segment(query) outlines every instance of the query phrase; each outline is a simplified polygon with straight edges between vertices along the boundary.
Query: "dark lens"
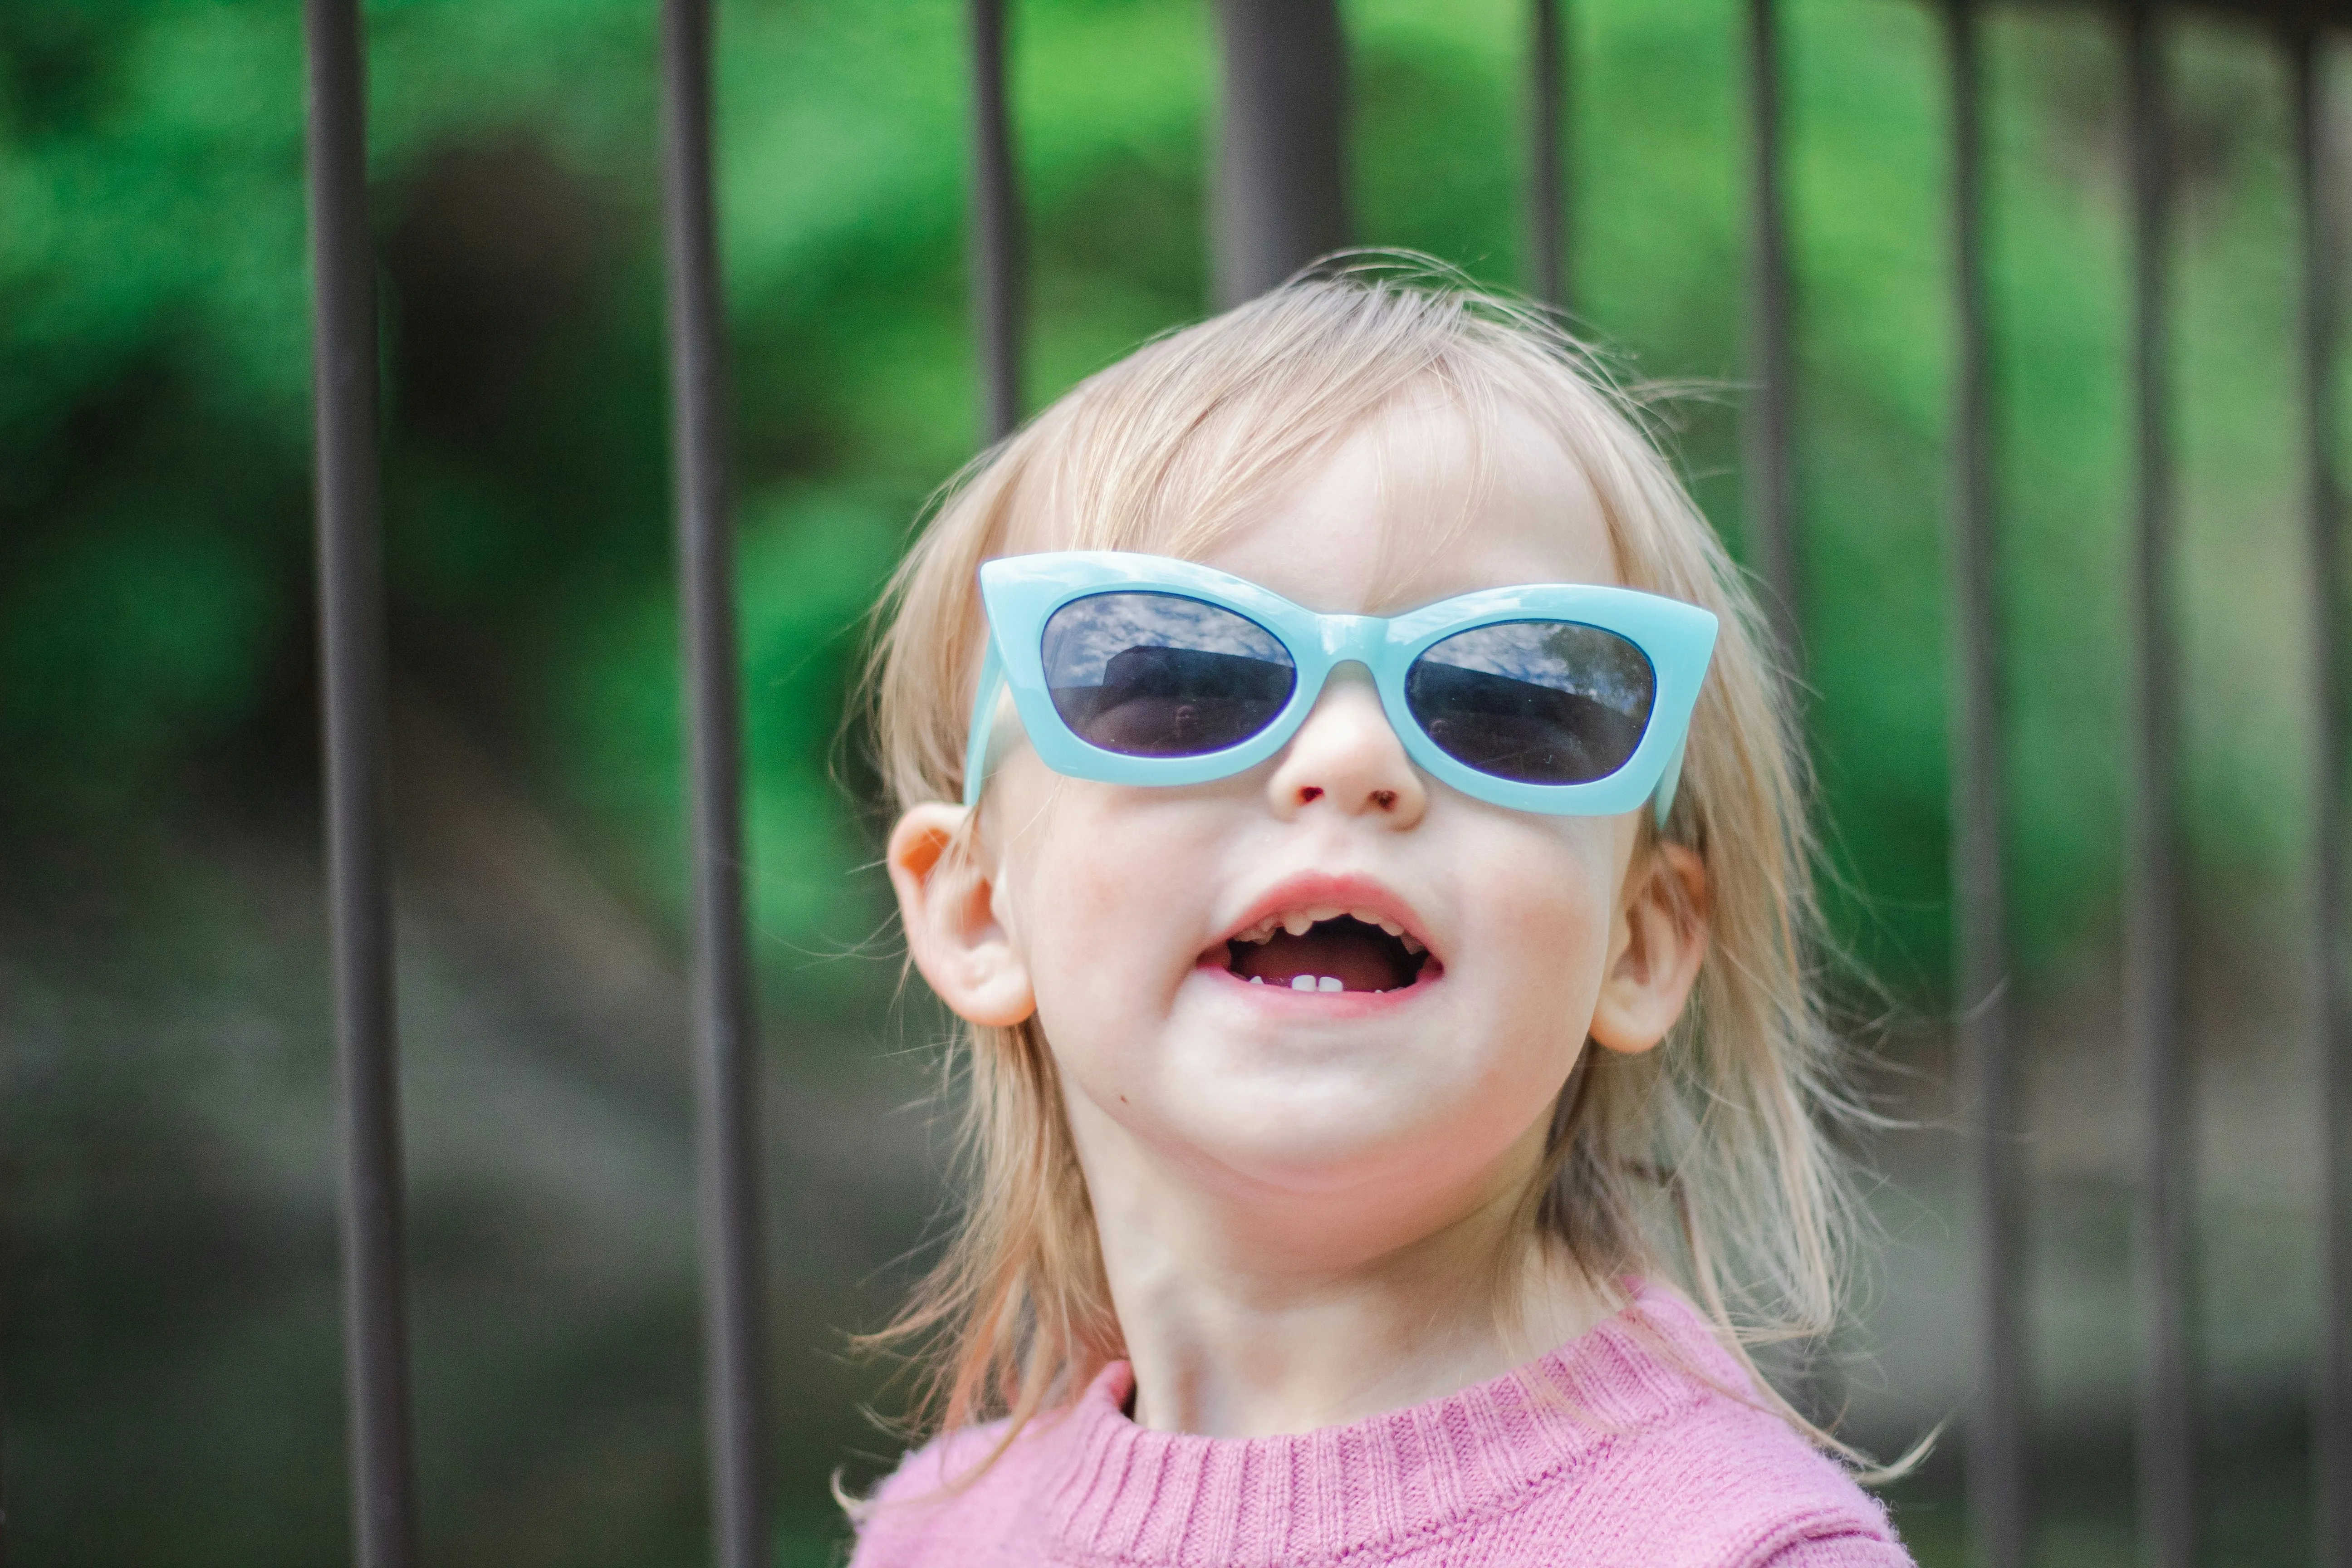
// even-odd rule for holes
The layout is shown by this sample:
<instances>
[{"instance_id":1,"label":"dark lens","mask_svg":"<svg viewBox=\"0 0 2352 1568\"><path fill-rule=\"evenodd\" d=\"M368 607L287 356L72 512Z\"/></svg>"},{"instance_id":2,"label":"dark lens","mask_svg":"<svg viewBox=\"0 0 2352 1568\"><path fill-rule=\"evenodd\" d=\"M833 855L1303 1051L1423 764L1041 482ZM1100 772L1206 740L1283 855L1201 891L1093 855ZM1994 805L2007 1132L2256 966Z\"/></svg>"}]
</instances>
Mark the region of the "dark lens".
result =
<instances>
[{"instance_id":1,"label":"dark lens","mask_svg":"<svg viewBox=\"0 0 2352 1568\"><path fill-rule=\"evenodd\" d=\"M1407 704L1432 741L1449 755L1479 771L1508 780L1543 784L1580 784L1604 778L1623 765L1640 743L1654 700L1654 673L1645 655L1631 641L1598 627L1563 621L1518 621L1475 627L1432 645L1406 674Z\"/></svg>"},{"instance_id":2,"label":"dark lens","mask_svg":"<svg viewBox=\"0 0 2352 1568\"><path fill-rule=\"evenodd\" d=\"M1226 749L1262 731L1284 709L1296 682L1296 666L1279 639L1250 619L1202 601L1170 594L1120 592L1090 595L1066 604L1049 618L1042 637L1045 674L1055 708L1075 733L1101 750L1138 756L1192 756Z\"/></svg>"}]
</instances>

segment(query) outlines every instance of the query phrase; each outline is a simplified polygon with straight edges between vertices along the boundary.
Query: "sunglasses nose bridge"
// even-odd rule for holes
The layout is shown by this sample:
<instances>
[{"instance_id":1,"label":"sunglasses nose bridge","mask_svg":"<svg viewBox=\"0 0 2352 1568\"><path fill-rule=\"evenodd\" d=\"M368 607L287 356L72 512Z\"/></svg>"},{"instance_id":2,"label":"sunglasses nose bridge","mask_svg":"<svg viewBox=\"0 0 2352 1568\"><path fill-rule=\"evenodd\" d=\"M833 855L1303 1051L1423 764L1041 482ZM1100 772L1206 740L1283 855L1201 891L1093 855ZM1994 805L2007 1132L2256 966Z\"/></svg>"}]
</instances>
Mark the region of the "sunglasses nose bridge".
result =
<instances>
[{"instance_id":1,"label":"sunglasses nose bridge","mask_svg":"<svg viewBox=\"0 0 2352 1568\"><path fill-rule=\"evenodd\" d=\"M1381 616L1331 615L1318 617L1321 646L1333 674L1344 664L1354 663L1362 668L1367 678L1377 681L1379 656L1388 640L1389 622Z\"/></svg>"},{"instance_id":2,"label":"sunglasses nose bridge","mask_svg":"<svg viewBox=\"0 0 2352 1568\"><path fill-rule=\"evenodd\" d=\"M1319 617L1323 653L1335 663L1354 661L1372 669L1378 651L1383 644L1386 622L1375 616L1334 615Z\"/></svg>"}]
</instances>

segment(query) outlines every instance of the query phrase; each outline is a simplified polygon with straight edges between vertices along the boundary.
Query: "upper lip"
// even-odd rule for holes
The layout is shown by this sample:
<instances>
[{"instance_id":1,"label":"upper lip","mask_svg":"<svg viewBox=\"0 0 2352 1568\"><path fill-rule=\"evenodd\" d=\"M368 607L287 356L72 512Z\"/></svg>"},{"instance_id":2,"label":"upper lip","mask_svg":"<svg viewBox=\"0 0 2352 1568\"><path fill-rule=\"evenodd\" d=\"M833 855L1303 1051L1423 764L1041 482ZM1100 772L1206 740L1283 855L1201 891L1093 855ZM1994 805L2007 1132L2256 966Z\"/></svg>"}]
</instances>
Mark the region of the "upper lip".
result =
<instances>
[{"instance_id":1,"label":"upper lip","mask_svg":"<svg viewBox=\"0 0 2352 1568\"><path fill-rule=\"evenodd\" d=\"M1394 927L1443 963L1420 917L1405 899L1375 879L1361 876L1310 872L1282 879L1253 900L1218 940L1229 943L1241 933L1270 919L1304 912L1318 919L1352 916L1386 928Z\"/></svg>"}]
</instances>

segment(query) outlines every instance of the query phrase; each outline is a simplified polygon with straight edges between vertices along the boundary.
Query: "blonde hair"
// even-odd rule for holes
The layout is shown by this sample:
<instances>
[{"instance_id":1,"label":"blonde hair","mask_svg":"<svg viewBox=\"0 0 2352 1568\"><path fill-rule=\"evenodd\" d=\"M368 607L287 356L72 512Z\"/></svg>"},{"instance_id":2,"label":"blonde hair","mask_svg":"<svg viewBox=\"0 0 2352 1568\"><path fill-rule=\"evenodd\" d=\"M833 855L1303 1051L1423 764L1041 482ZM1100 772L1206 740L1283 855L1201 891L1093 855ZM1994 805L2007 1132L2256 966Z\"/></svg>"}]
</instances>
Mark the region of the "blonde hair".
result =
<instances>
[{"instance_id":1,"label":"blonde hair","mask_svg":"<svg viewBox=\"0 0 2352 1568\"><path fill-rule=\"evenodd\" d=\"M1626 1275L1670 1279L1713 1318L1727 1346L1822 1336L1836 1323L1855 1204L1829 1128L1853 1112L1810 969L1819 952L1806 775L1787 689L1744 578L1644 432L1644 413L1550 317L1408 259L1312 274L1220 316L1158 339L1074 388L951 481L886 595L869 678L880 773L894 808L961 798L966 736L985 632L975 573L992 555L1045 549L1121 549L1197 556L1365 423L1409 396L1443 399L1476 434L1513 409L1559 441L1597 494L1624 584L1708 607L1722 622L1664 837L1692 848L1706 866L1711 943L1690 1005L1662 1047L1637 1057L1589 1049L1555 1103L1548 1160L1521 1218L1607 1289ZM963 1026L949 1057L962 1079L966 1201L947 1249L897 1320L866 1343L919 1346L927 1376L916 1424L926 1434L1009 1415L1008 1433L1073 1397L1123 1349L1047 1041L1034 1018L1014 1028ZM1780 1412L1817 1442L1837 1445L1768 1392Z\"/></svg>"}]
</instances>

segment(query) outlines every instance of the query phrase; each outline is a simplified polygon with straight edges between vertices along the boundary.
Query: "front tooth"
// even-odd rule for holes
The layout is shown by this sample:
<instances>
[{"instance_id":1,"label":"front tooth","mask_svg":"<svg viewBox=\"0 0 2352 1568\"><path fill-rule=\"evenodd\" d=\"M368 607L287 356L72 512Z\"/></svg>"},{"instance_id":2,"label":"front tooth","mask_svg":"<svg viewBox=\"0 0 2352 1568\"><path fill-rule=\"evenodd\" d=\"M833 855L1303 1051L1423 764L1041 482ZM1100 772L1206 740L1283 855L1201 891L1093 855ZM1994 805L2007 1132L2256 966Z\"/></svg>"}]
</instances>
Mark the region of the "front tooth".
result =
<instances>
[{"instance_id":1,"label":"front tooth","mask_svg":"<svg viewBox=\"0 0 2352 1568\"><path fill-rule=\"evenodd\" d=\"M1311 911L1311 920L1316 922L1338 919L1344 911L1336 907L1323 907Z\"/></svg>"},{"instance_id":2,"label":"front tooth","mask_svg":"<svg viewBox=\"0 0 2352 1568\"><path fill-rule=\"evenodd\" d=\"M1290 913L1281 919L1282 928L1289 934L1295 936L1304 935L1317 921L1318 916L1303 911Z\"/></svg>"},{"instance_id":3,"label":"front tooth","mask_svg":"<svg viewBox=\"0 0 2352 1568\"><path fill-rule=\"evenodd\" d=\"M1402 937L1404 929L1397 922L1382 919L1368 923L1375 923L1387 934L1392 937Z\"/></svg>"},{"instance_id":4,"label":"front tooth","mask_svg":"<svg viewBox=\"0 0 2352 1568\"><path fill-rule=\"evenodd\" d=\"M1255 975L1250 977L1249 984L1259 985L1264 985L1264 977L1261 975Z\"/></svg>"},{"instance_id":5,"label":"front tooth","mask_svg":"<svg viewBox=\"0 0 2352 1568\"><path fill-rule=\"evenodd\" d=\"M1317 987L1316 976L1302 973L1295 975L1289 985L1295 991L1314 991Z\"/></svg>"},{"instance_id":6,"label":"front tooth","mask_svg":"<svg viewBox=\"0 0 2352 1568\"><path fill-rule=\"evenodd\" d=\"M1402 945L1409 954L1419 955L1426 951L1424 945L1410 935L1399 932Z\"/></svg>"},{"instance_id":7,"label":"front tooth","mask_svg":"<svg viewBox=\"0 0 2352 1568\"><path fill-rule=\"evenodd\" d=\"M1326 975L1318 978L1316 984L1318 991L1325 993L1339 992L1345 989L1344 983L1339 977Z\"/></svg>"},{"instance_id":8,"label":"front tooth","mask_svg":"<svg viewBox=\"0 0 2352 1568\"><path fill-rule=\"evenodd\" d=\"M1276 922L1270 919L1259 923L1244 934L1244 940L1256 944L1262 944L1269 942L1276 928Z\"/></svg>"}]
</instances>

